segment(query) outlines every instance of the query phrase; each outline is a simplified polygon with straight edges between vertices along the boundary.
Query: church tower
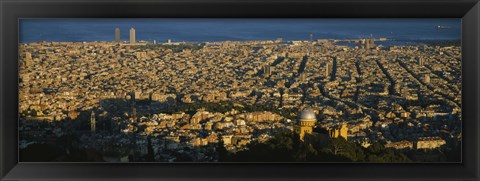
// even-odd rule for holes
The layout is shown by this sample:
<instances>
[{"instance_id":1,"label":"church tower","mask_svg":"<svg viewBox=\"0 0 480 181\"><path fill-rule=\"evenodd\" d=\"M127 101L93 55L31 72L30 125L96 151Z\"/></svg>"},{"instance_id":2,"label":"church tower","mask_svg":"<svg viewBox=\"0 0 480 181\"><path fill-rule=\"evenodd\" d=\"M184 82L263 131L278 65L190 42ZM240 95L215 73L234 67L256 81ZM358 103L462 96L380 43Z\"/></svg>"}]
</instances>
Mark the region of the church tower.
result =
<instances>
[{"instance_id":1,"label":"church tower","mask_svg":"<svg viewBox=\"0 0 480 181\"><path fill-rule=\"evenodd\" d=\"M96 125L95 114L93 110L92 109L90 121L91 131L93 133L95 133L96 129Z\"/></svg>"}]
</instances>

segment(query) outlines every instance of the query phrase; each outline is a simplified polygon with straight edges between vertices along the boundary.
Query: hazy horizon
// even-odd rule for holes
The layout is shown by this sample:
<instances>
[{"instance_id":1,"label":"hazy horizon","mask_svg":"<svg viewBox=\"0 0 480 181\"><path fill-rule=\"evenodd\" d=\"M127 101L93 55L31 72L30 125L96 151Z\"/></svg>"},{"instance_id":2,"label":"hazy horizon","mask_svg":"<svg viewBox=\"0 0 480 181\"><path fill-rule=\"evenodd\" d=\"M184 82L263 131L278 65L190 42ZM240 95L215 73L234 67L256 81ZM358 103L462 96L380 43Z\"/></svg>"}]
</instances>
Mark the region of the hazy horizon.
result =
<instances>
[{"instance_id":1,"label":"hazy horizon","mask_svg":"<svg viewBox=\"0 0 480 181\"><path fill-rule=\"evenodd\" d=\"M68 19L20 19L19 43L25 43L45 41L66 42L73 42L114 41L114 28L121 28L121 41L128 41L128 32L131 27L136 29L137 40L164 42L170 40L178 42L182 41L193 42L234 41L263 40L273 40L277 38L282 38L286 41L295 40L308 40L311 33L314 39L357 39L371 36L388 38L404 42L415 40L461 40L461 19L184 19L180 18L160 19ZM445 29L437 29L437 26L449 27Z\"/></svg>"}]
</instances>

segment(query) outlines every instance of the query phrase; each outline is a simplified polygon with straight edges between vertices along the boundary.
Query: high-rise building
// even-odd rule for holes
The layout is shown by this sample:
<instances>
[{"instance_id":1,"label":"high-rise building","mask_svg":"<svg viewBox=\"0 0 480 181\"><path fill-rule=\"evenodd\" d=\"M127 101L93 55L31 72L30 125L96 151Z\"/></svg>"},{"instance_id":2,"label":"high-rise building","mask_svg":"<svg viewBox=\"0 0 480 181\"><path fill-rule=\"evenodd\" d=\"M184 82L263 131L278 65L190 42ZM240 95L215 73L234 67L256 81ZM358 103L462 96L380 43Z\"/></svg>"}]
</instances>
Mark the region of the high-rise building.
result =
<instances>
[{"instance_id":1,"label":"high-rise building","mask_svg":"<svg viewBox=\"0 0 480 181\"><path fill-rule=\"evenodd\" d=\"M136 43L135 34L135 30L136 29L132 28L130 30L130 44L135 44Z\"/></svg>"},{"instance_id":2,"label":"high-rise building","mask_svg":"<svg viewBox=\"0 0 480 181\"><path fill-rule=\"evenodd\" d=\"M305 138L306 134L312 134L313 130L313 126L314 127L317 120L314 111L310 108L306 108L299 114L298 127L299 134L300 138L300 140L305 141Z\"/></svg>"},{"instance_id":3,"label":"high-rise building","mask_svg":"<svg viewBox=\"0 0 480 181\"><path fill-rule=\"evenodd\" d=\"M325 78L328 79L329 78L330 72L330 67L328 62L326 63Z\"/></svg>"},{"instance_id":4,"label":"high-rise building","mask_svg":"<svg viewBox=\"0 0 480 181\"><path fill-rule=\"evenodd\" d=\"M270 65L265 65L264 67L264 71L263 74L264 72L264 77L267 77L271 75L271 69Z\"/></svg>"},{"instance_id":5,"label":"high-rise building","mask_svg":"<svg viewBox=\"0 0 480 181\"><path fill-rule=\"evenodd\" d=\"M120 42L120 28L116 28L115 31L115 42Z\"/></svg>"},{"instance_id":6,"label":"high-rise building","mask_svg":"<svg viewBox=\"0 0 480 181\"><path fill-rule=\"evenodd\" d=\"M302 83L306 81L306 77L305 73L301 73L299 79L300 79L300 83L301 81Z\"/></svg>"},{"instance_id":7,"label":"high-rise building","mask_svg":"<svg viewBox=\"0 0 480 181\"><path fill-rule=\"evenodd\" d=\"M313 34L310 34L310 42L313 42Z\"/></svg>"},{"instance_id":8,"label":"high-rise building","mask_svg":"<svg viewBox=\"0 0 480 181\"><path fill-rule=\"evenodd\" d=\"M27 65L27 67L31 65L32 61L32 58L31 53L27 52L26 53L24 63L26 67Z\"/></svg>"},{"instance_id":9,"label":"high-rise building","mask_svg":"<svg viewBox=\"0 0 480 181\"><path fill-rule=\"evenodd\" d=\"M93 110L91 113L90 121L91 131L93 133L95 133L96 129L96 123L95 114Z\"/></svg>"}]
</instances>

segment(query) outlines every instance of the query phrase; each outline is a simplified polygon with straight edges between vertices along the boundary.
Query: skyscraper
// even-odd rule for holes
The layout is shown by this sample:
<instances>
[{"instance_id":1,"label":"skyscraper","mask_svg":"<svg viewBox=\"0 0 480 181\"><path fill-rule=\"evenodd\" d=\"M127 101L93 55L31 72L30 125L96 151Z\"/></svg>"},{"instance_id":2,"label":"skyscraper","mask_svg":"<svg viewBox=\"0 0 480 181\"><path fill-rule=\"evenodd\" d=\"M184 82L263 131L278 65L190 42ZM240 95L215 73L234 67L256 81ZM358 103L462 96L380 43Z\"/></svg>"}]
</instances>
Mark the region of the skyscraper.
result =
<instances>
[{"instance_id":1,"label":"skyscraper","mask_svg":"<svg viewBox=\"0 0 480 181\"><path fill-rule=\"evenodd\" d=\"M329 70L330 72L329 68L330 70L329 64L327 61L326 65L325 78L328 79L329 77Z\"/></svg>"},{"instance_id":2,"label":"skyscraper","mask_svg":"<svg viewBox=\"0 0 480 181\"><path fill-rule=\"evenodd\" d=\"M131 44L135 44L136 43L135 34L135 30L136 29L132 28L130 30L130 42Z\"/></svg>"},{"instance_id":3,"label":"skyscraper","mask_svg":"<svg viewBox=\"0 0 480 181\"><path fill-rule=\"evenodd\" d=\"M305 83L306 77L305 73L301 73L300 76L300 80L303 84L304 81Z\"/></svg>"},{"instance_id":4,"label":"skyscraper","mask_svg":"<svg viewBox=\"0 0 480 181\"><path fill-rule=\"evenodd\" d=\"M115 30L115 42L120 42L120 30L121 29L117 28Z\"/></svg>"},{"instance_id":5,"label":"skyscraper","mask_svg":"<svg viewBox=\"0 0 480 181\"><path fill-rule=\"evenodd\" d=\"M264 77L267 77L271 75L271 69L270 65L265 65L264 68Z\"/></svg>"}]
</instances>

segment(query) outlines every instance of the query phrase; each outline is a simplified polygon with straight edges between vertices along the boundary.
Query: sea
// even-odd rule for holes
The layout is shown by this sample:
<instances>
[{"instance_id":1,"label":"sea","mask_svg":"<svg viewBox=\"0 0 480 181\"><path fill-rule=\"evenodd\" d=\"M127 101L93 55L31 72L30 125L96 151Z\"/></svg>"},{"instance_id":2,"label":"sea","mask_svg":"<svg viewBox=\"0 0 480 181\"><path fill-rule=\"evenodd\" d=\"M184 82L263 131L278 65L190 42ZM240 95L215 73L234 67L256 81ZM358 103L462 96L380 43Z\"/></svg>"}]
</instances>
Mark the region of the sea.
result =
<instances>
[{"instance_id":1,"label":"sea","mask_svg":"<svg viewBox=\"0 0 480 181\"><path fill-rule=\"evenodd\" d=\"M413 45L422 44L422 41L449 40L461 40L461 19L423 19L330 19L205 19L201 18L195 19L172 18L166 19L73 19L19 19L19 43L25 43L46 41L50 42L80 42L113 41L115 28L121 28L121 40L128 41L130 28L134 28L136 32L136 39L151 42L155 41L159 43L168 41L177 42L205 42L228 41L271 40L281 38L285 41L296 40L309 40L311 34L313 39L340 39L338 40L365 38L371 36L375 38L386 38L390 40L378 44L399 45Z\"/></svg>"}]
</instances>

